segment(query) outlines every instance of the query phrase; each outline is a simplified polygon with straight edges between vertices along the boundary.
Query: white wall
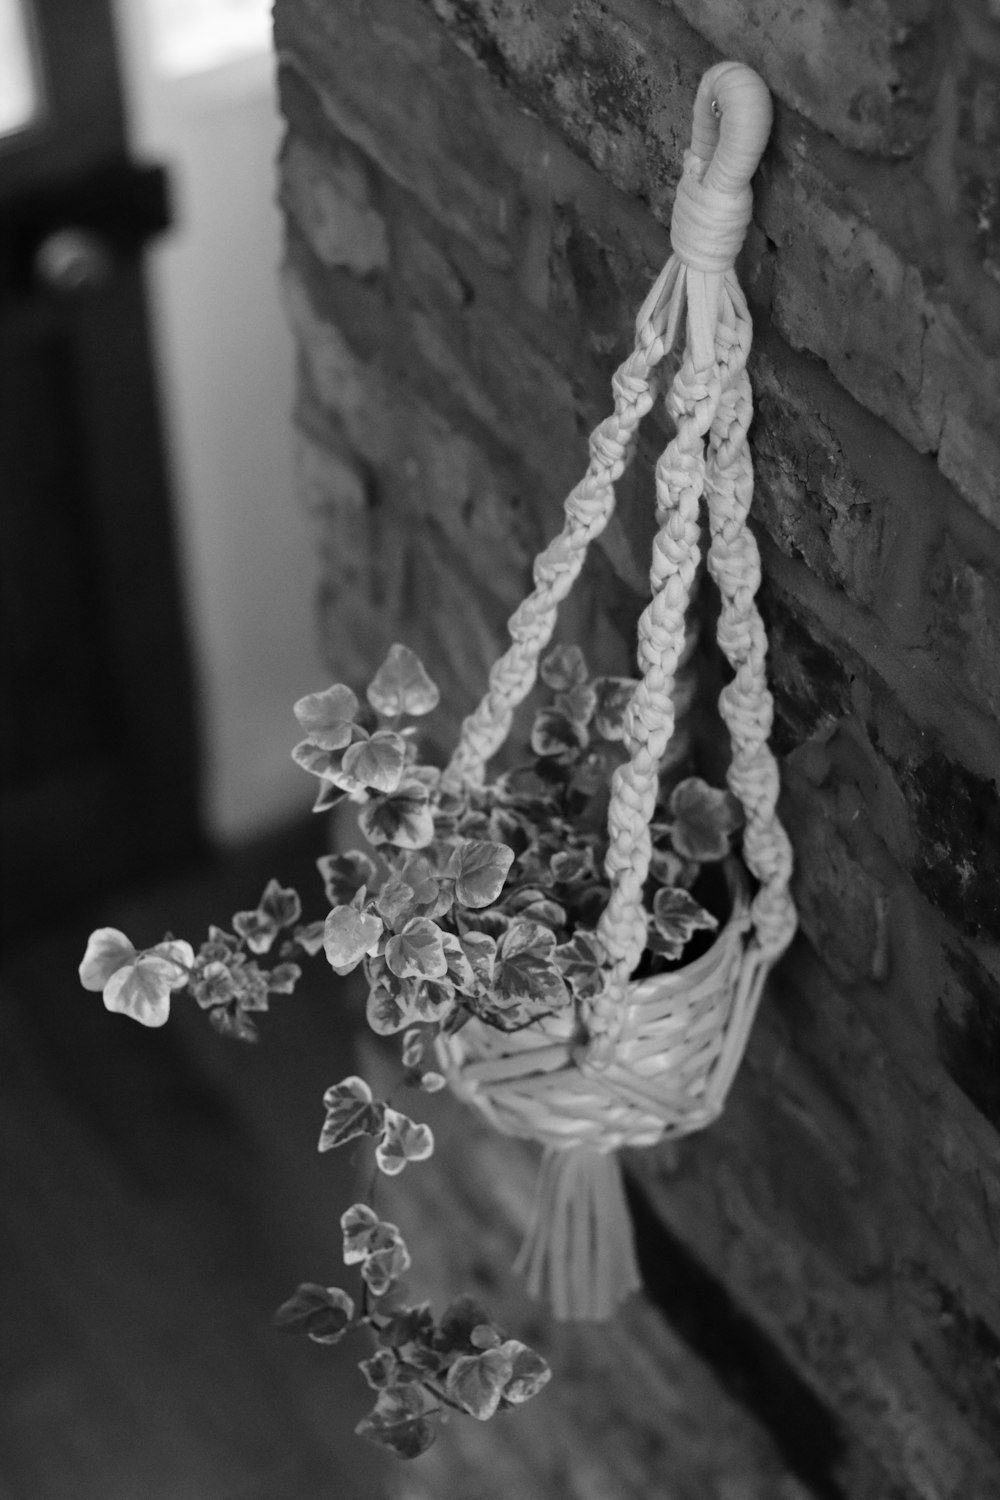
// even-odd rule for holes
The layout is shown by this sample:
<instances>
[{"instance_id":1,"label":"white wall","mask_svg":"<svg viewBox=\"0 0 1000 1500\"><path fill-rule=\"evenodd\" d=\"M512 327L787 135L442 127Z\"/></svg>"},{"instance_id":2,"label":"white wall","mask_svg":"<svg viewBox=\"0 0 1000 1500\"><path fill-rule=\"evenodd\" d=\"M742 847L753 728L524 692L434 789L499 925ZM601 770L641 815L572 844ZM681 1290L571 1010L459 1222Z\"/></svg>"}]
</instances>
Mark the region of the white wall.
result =
<instances>
[{"instance_id":1,"label":"white wall","mask_svg":"<svg viewBox=\"0 0 1000 1500\"><path fill-rule=\"evenodd\" d=\"M244 838L309 809L312 787L288 757L297 736L291 705L298 696L324 685L316 642L313 603L317 578L305 517L293 494L290 421L294 352L278 300L277 269L281 253L280 219L274 204L274 159L280 136L269 57L262 55L189 77L164 79L153 72L143 0L115 0L135 157L163 162L170 170L177 226L149 254L148 267L162 391L207 756L206 817L210 833L223 842Z\"/></svg>"}]
</instances>

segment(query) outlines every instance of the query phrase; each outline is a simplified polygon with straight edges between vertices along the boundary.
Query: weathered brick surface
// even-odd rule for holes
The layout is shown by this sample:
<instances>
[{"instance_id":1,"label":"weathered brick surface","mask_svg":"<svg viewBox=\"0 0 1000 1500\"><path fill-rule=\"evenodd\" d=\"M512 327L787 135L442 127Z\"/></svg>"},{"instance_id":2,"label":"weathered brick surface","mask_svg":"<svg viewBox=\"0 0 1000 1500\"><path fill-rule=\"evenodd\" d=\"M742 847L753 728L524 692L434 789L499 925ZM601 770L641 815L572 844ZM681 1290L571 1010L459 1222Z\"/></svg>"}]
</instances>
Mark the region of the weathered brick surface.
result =
<instances>
[{"instance_id":1,"label":"weathered brick surface","mask_svg":"<svg viewBox=\"0 0 1000 1500\"><path fill-rule=\"evenodd\" d=\"M839 15L846 67L853 47L884 57L895 48L920 77L923 103L914 111L908 85L883 72L884 93L910 122L935 122L936 134L915 164L871 168L789 114L778 117L757 214L774 245L775 319L790 342L827 360L844 386L923 451L937 454L943 471L996 524L1000 525L1000 444L994 415L1000 402L1000 310L981 242L995 170L996 140L988 80L995 49L986 38L984 60L954 39L963 35L937 6L886 4L875 7L828 7ZM586 155L599 172L624 192L645 199L664 222L668 221L680 152L689 135L690 101L701 72L714 58L699 35L655 0L617 0L613 7L569 7L558 1L433 0L433 7L472 55ZM779 97L786 97L795 72L788 61L807 47L803 32L827 19L827 8L718 4L701 28L718 43L746 34L747 45L728 49L757 65ZM957 97L962 89L975 99L974 120L961 137ZM696 27L707 8L691 5L689 18ZM924 94L944 67L933 103ZM987 82L968 83L970 67L986 75ZM957 212L965 183L966 212ZM962 143L977 130L975 149Z\"/></svg>"},{"instance_id":2,"label":"weathered brick surface","mask_svg":"<svg viewBox=\"0 0 1000 1500\"><path fill-rule=\"evenodd\" d=\"M931 128L931 107L941 66L941 9L928 0L883 0L863 7L842 5L835 0L790 7L779 0L677 0L677 6L692 26L709 38L722 54L738 58L773 78L778 96L849 148L884 155L906 155L925 140Z\"/></svg>"},{"instance_id":3,"label":"weathered brick surface","mask_svg":"<svg viewBox=\"0 0 1000 1500\"><path fill-rule=\"evenodd\" d=\"M995 208L1000 18L981 0L883 0L868 6L676 0L279 0L277 30L289 140L281 171L289 234L284 288L301 355L296 455L323 562L322 623L331 672L361 681L390 640L406 639L427 657L444 688L443 742L477 695L565 491L583 471L586 433L608 408L608 376L628 347L632 317L668 248L666 230L698 76L724 50L758 66L778 100L774 137L757 180L755 220L740 266L757 322L753 448L784 813L796 852L801 936L776 979L726 1115L703 1138L634 1156L653 1305L639 1302L607 1336L538 1329L561 1368L548 1413L524 1414L515 1482L502 1469L493 1428L453 1431L408 1493L465 1492L535 1495L821 1496L836 1500L979 1500L1000 1492L1000 1171L1000 666L1000 321ZM453 1284L461 1269L503 1300L515 1295L496 1275L526 1209L526 1159L447 1113L448 1172L415 1180L406 1208L431 1235L445 1218L459 1227L441 1262ZM662 413L651 418L607 536L594 549L563 623L600 667L626 664L649 557L651 466L668 430Z\"/></svg>"}]
</instances>

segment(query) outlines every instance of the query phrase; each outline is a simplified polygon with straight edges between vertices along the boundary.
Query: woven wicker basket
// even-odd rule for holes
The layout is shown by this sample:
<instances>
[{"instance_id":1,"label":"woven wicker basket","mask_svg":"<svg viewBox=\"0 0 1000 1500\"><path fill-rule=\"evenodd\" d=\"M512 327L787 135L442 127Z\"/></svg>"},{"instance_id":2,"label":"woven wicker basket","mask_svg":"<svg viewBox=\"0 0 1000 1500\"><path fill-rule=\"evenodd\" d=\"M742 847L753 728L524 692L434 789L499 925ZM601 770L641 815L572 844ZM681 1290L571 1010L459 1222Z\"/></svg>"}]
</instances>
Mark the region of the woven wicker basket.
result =
<instances>
[{"instance_id":1,"label":"woven wicker basket","mask_svg":"<svg viewBox=\"0 0 1000 1500\"><path fill-rule=\"evenodd\" d=\"M511 1035L474 1021L438 1044L442 1065L453 1090L502 1132L538 1141L546 1148L533 1222L519 1263L533 1292L548 1296L558 1317L606 1317L639 1280L615 1151L702 1129L719 1114L742 1056L767 971L791 939L796 920L788 891L792 855L775 811L779 774L768 744L772 707L764 675L766 637L753 599L760 579L757 548L746 522L754 482L746 436L753 410L746 364L753 329L733 267L753 208L749 183L769 134L771 101L760 78L742 65L724 62L705 75L695 101L691 148L686 154L671 227L673 252L638 316L635 349L613 378L615 410L592 434L588 472L566 501L564 530L536 559L533 592L510 620L511 646L491 671L489 691L464 726L445 781L482 785L487 762L506 737L514 710L534 685L540 654L551 638L559 603L577 577L589 542L604 529L614 506L614 486L633 454L638 423L655 401L655 371L684 326L685 352L665 403L676 430L656 469L657 523L651 570L651 601L638 623L639 682L624 722L628 760L614 777L609 814L609 904L597 928L608 978L602 994L572 1015L547 1018ZM643 905L660 765L675 729L674 680L684 648L685 613L699 561L701 501L705 501L711 538L707 566L722 595L717 639L733 671L718 703L733 746L727 782L744 809L743 862L729 869L731 911L712 947L679 971L633 981L644 950L649 919Z\"/></svg>"}]
</instances>

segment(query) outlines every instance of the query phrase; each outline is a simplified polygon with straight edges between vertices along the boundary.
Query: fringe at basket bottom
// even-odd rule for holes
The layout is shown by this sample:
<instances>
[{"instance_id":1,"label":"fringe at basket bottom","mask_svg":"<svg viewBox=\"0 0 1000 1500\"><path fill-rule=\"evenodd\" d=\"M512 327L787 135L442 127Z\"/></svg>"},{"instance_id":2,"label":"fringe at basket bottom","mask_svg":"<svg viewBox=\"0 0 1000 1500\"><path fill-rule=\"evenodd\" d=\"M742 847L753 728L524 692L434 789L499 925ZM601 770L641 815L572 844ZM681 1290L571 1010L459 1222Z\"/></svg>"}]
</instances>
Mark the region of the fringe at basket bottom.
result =
<instances>
[{"instance_id":1,"label":"fringe at basket bottom","mask_svg":"<svg viewBox=\"0 0 1000 1500\"><path fill-rule=\"evenodd\" d=\"M600 1152L585 1145L562 1149L547 1149L542 1160L529 1230L514 1267L525 1278L530 1294L547 1299L556 1317L565 1320L605 1320L612 1317L620 1301L642 1286L617 1151Z\"/></svg>"}]
</instances>

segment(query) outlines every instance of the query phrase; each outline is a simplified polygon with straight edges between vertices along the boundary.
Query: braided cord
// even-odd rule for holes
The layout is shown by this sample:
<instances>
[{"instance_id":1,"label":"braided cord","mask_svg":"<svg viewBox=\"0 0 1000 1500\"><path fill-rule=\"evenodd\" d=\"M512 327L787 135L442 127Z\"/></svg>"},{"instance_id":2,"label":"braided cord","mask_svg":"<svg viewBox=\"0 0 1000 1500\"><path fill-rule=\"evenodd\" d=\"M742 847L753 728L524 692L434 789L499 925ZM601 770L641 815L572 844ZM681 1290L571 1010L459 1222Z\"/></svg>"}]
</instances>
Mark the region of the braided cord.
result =
<instances>
[{"instance_id":1,"label":"braided cord","mask_svg":"<svg viewBox=\"0 0 1000 1500\"><path fill-rule=\"evenodd\" d=\"M632 352L613 377L614 413L601 422L590 436L590 461L586 474L564 502L565 523L561 532L535 559L533 570L534 589L507 622L512 644L491 670L488 690L473 713L463 721L458 744L444 775L445 785L482 784L486 763L506 739L514 712L535 684L540 654L551 640L559 604L566 597L581 570L589 543L603 531L615 507L614 486L633 457L639 424L656 399L653 372L665 353L664 340L656 331L643 326Z\"/></svg>"},{"instance_id":2,"label":"braided cord","mask_svg":"<svg viewBox=\"0 0 1000 1500\"><path fill-rule=\"evenodd\" d=\"M719 711L730 733L732 754L727 780L744 811L743 854L748 867L761 885L750 909L761 949L773 958L783 951L795 930L795 915L788 888L792 861L790 843L775 813L779 792L778 766L768 744L774 706L764 675L768 640L754 599L760 583L759 550L747 523L753 488L753 471L747 435L753 413L751 387L745 366L753 332L744 297L734 275L728 279L716 337L716 358L723 373L723 390L710 433L705 487L711 535L707 566L719 589L722 603L718 625L718 641L735 674L719 695Z\"/></svg>"},{"instance_id":3,"label":"braided cord","mask_svg":"<svg viewBox=\"0 0 1000 1500\"><path fill-rule=\"evenodd\" d=\"M650 577L652 597L638 624L638 664L642 676L625 715L624 738L630 759L613 776L609 813L609 847L605 868L611 882L611 896L596 930L609 965L609 984L588 1018L591 1035L611 1032L621 991L646 946L648 921L642 890L648 875L651 845L649 829L659 789L659 768L674 730L673 685L684 643L686 611L699 560L699 510L706 474L704 445L720 398L720 378L714 366L698 371L688 356L675 377L666 406L677 427L656 467L657 518L660 528L654 540Z\"/></svg>"}]
</instances>

